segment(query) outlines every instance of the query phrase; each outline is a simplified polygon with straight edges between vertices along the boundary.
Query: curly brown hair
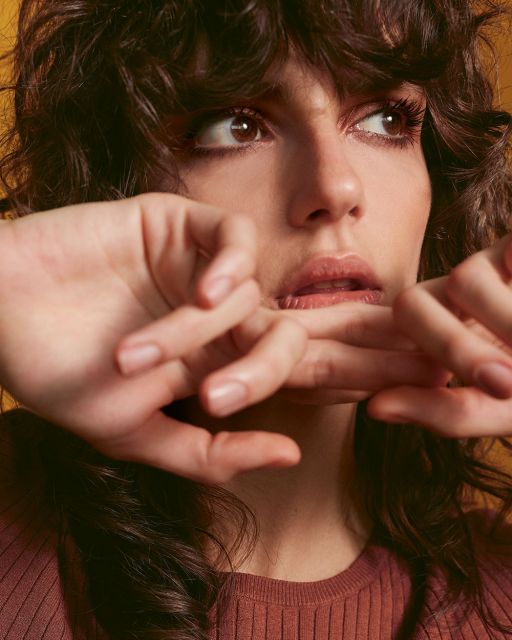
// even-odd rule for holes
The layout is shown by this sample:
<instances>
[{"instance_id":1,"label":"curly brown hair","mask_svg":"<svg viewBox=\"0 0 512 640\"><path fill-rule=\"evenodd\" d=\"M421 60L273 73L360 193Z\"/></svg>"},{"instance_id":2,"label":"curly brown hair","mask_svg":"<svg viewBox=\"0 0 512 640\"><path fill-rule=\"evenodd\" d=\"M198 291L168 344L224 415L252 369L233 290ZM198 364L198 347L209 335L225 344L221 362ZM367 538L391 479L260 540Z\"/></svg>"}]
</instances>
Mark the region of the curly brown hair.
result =
<instances>
[{"instance_id":1,"label":"curly brown hair","mask_svg":"<svg viewBox=\"0 0 512 640\"><path fill-rule=\"evenodd\" d=\"M482 52L490 52L489 29L506 10L496 2L459 0L231 0L220 2L177 0L22 0L17 42L12 54L15 81L12 86L16 120L4 136L0 177L6 196L5 205L21 215L74 203L122 198L146 191L161 174L180 188L169 116L202 105L228 104L258 94L261 79L270 68L279 69L292 49L311 64L329 72L341 94L370 87L388 87L406 81L423 87L428 100L422 141L433 188L433 204L423 248L419 278L436 277L506 232L512 207L512 183L506 160L512 117L495 107ZM204 640L208 632L208 610L219 594L222 579L208 563L203 550L208 539L228 556L243 543L249 549L256 536L255 517L233 495L140 465L108 460L77 439L49 426L47 430L17 432L17 438L49 442L42 455L50 481L49 498L61 517L62 531L70 531L79 548L97 618L111 638ZM476 491L490 496L497 502L496 525L512 510L512 476L483 458L481 440L447 440L414 426L374 425L359 405L355 443L357 481L378 540L409 562L416 584L415 597L402 624L401 635L409 638L424 596L427 574L435 566L447 574L447 605L463 595L489 626L499 626L487 609L465 509ZM239 525L240 535L226 550L209 530L214 518L228 510ZM203 70L196 73L199 49ZM511 448L505 439L495 444Z\"/></svg>"}]
</instances>

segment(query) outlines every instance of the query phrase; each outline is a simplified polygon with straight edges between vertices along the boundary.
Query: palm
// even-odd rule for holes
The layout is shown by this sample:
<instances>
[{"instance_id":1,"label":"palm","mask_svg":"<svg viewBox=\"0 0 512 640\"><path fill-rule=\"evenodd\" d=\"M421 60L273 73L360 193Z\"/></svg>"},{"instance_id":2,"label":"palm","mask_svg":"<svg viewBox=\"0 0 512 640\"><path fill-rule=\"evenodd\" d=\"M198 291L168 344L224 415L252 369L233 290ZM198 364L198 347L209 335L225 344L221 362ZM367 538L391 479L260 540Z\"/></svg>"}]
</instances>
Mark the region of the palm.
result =
<instances>
[{"instance_id":1,"label":"palm","mask_svg":"<svg viewBox=\"0 0 512 640\"><path fill-rule=\"evenodd\" d=\"M297 463L300 453L297 444L282 434L253 431L212 433L164 415L159 408L198 392L207 411L219 417L273 396L283 385L312 390L312 402L352 402L404 379L430 385L439 379L439 370L420 358L395 330L389 309L359 309L360 323L351 309L289 314L259 308L260 289L252 277L255 267L255 229L248 219L175 196L152 194L124 201L83 205L35 215L0 227L0 382L26 407L81 436L108 455L145 462L200 481L220 482L239 472L264 466L286 466ZM154 345L159 357L147 366L126 369L126 356L145 344ZM226 400L234 385L244 389L242 398ZM344 344L346 335L355 339L354 345Z\"/></svg>"},{"instance_id":2,"label":"palm","mask_svg":"<svg viewBox=\"0 0 512 640\"><path fill-rule=\"evenodd\" d=\"M181 242L185 230L151 242L149 253L145 253L138 209L128 202L113 210L99 205L85 216L80 209L65 214L53 212L31 216L30 224L18 225L2 261L5 274L2 280L2 317L9 320L9 332L2 361L3 377L8 387L21 403L60 423L74 426L83 436L91 436L90 429L113 432L136 427L160 406L172 400L172 388L164 388L161 375L153 375L156 386L122 376L114 362L114 350L124 336L168 313L175 307L190 301L202 258L195 244ZM193 393L201 374L198 370L192 373L179 361L167 364L167 380L176 382L183 393ZM159 223L153 220L147 226L145 233L157 234ZM207 359L201 358L201 369L208 368ZM0 319L0 331L5 327Z\"/></svg>"},{"instance_id":3,"label":"palm","mask_svg":"<svg viewBox=\"0 0 512 640\"><path fill-rule=\"evenodd\" d=\"M287 465L297 462L298 446L282 435L253 432L214 436L206 430L173 420L158 409L175 399L195 393L203 376L237 355L229 340L220 339L256 309L259 298L258 286L250 279L253 269L253 226L245 219L174 196L154 194L120 202L83 205L35 215L0 227L0 309L0 381L23 405L79 435L108 455L148 463L200 481L217 482L241 471L269 464ZM135 376L122 375L115 362L124 339L161 323L180 329L166 351L185 346L184 352L166 357L161 365ZM231 279L230 291L214 298L212 283L227 276ZM241 457L239 452L249 446L249 454ZM191 302L195 295L200 305Z\"/></svg>"}]
</instances>

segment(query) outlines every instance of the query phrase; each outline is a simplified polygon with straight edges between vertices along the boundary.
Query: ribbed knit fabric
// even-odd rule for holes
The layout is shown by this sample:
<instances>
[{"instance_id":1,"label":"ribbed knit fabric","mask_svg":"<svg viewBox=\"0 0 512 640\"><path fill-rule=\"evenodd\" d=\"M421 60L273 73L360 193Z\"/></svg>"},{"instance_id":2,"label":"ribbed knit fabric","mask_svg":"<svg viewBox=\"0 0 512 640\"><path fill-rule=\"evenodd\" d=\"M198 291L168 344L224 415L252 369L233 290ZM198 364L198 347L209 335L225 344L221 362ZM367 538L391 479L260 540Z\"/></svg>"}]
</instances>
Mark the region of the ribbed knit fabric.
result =
<instances>
[{"instance_id":1,"label":"ribbed knit fabric","mask_svg":"<svg viewBox=\"0 0 512 640\"><path fill-rule=\"evenodd\" d=\"M100 640L101 636L96 630L96 622L90 614L90 608L80 587L83 581L79 575L74 576L74 590L67 584L64 588L63 572L66 567L69 576L76 572L77 562L71 544L58 544L58 537L49 513L45 508L42 494L44 479L30 487L17 481L10 441L2 429L0 433L0 640Z\"/></svg>"},{"instance_id":2,"label":"ribbed knit fabric","mask_svg":"<svg viewBox=\"0 0 512 640\"><path fill-rule=\"evenodd\" d=\"M224 612L211 611L212 627L211 640L390 640L397 637L407 604L411 595L411 582L407 566L387 549L370 544L347 570L331 578L315 582L291 582L241 573L231 575L225 587L229 594ZM480 550L485 584L493 612L501 623L511 628L509 633L486 631L479 616L474 611L466 615L462 606L444 614L438 612L444 590L444 582L438 574L431 577L423 609L415 618L415 630L406 636L412 640L499 640L512 638L512 563L509 558L499 560L488 553L482 545ZM483 513L475 513L473 519L477 527L482 523ZM509 553L512 546L512 532L507 532Z\"/></svg>"},{"instance_id":3,"label":"ribbed knit fabric","mask_svg":"<svg viewBox=\"0 0 512 640\"><path fill-rule=\"evenodd\" d=\"M291 582L240 573L230 575L224 587L226 608L211 610L211 640L391 640L395 638L411 596L412 586L408 567L390 551L375 544L369 544L348 569L328 579L309 583ZM92 612L85 599L82 581L71 542L59 543L51 516L44 506L41 490L44 478L29 488L16 481L8 441L0 439L0 640L107 640L97 625ZM485 528L485 513L476 511L472 518L486 590L493 611L501 623L510 626L510 633L488 632L475 611L459 620L455 613L430 615L442 602L444 583L438 574L431 576L423 610L415 616L416 629L409 637L413 640L512 640L512 535L510 526L499 535L503 546L485 544L485 536L478 537L478 530ZM65 579L73 571L73 580Z\"/></svg>"},{"instance_id":4,"label":"ribbed knit fabric","mask_svg":"<svg viewBox=\"0 0 512 640\"><path fill-rule=\"evenodd\" d=\"M368 547L347 570L331 578L315 582L292 582L239 573L231 576L226 587L230 593L228 608L218 624L217 634L212 633L212 640L295 640L312 639L316 640L392 638L395 634L403 614L405 603L409 600L411 585L406 570L386 550L376 547Z\"/></svg>"}]
</instances>

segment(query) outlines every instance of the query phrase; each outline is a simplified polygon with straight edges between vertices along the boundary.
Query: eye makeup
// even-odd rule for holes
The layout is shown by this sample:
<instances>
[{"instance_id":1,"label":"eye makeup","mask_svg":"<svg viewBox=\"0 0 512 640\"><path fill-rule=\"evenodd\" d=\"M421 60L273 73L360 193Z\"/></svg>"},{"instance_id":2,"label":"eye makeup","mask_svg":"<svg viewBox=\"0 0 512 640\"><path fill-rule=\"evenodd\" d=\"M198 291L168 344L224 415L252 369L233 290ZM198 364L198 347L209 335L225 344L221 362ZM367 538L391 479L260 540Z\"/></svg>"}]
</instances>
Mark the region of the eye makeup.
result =
<instances>
[{"instance_id":1,"label":"eye makeup","mask_svg":"<svg viewBox=\"0 0 512 640\"><path fill-rule=\"evenodd\" d=\"M248 106L232 106L227 108L207 110L184 119L184 123L178 136L178 152L192 160L196 158L212 158L245 153L253 151L270 142L277 134L271 118L261 110ZM403 148L419 140L425 111L423 101L408 97L396 99L385 97L363 102L352 108L343 116L341 130L370 144L387 145L398 148Z\"/></svg>"}]
</instances>

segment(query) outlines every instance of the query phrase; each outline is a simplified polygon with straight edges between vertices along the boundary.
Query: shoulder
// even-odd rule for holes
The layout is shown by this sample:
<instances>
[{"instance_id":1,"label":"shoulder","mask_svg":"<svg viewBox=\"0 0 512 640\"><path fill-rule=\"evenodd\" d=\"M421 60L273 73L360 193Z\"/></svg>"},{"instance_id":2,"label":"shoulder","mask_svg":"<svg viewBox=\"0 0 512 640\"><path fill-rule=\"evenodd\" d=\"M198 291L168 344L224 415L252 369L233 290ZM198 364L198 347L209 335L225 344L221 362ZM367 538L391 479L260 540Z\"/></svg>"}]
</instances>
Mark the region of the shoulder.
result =
<instances>
[{"instance_id":1,"label":"shoulder","mask_svg":"<svg viewBox=\"0 0 512 640\"><path fill-rule=\"evenodd\" d=\"M0 416L0 612L0 637L14 640L18 638L54 640L68 640L84 637L74 628L73 615L68 597L64 597L64 591L62 574L63 562L68 564L73 556L73 547L63 537L59 529L59 521L46 500L46 477L37 450L44 444L36 438L32 442L30 438L31 429L40 427L43 434L45 423L34 415L24 410L14 410Z\"/></svg>"},{"instance_id":2,"label":"shoulder","mask_svg":"<svg viewBox=\"0 0 512 640\"><path fill-rule=\"evenodd\" d=\"M472 554L475 560L481 587L483 609L479 609L472 598L469 602L463 593L452 606L446 606L447 594L452 590L444 572L434 569L429 577L424 613L420 627L422 631L417 637L425 640L433 638L456 637L462 640L469 639L489 640L493 638L512 638L512 523L498 519L498 513L492 510L478 509L465 514L472 543ZM494 621L506 631L498 631L493 625Z\"/></svg>"}]
</instances>

